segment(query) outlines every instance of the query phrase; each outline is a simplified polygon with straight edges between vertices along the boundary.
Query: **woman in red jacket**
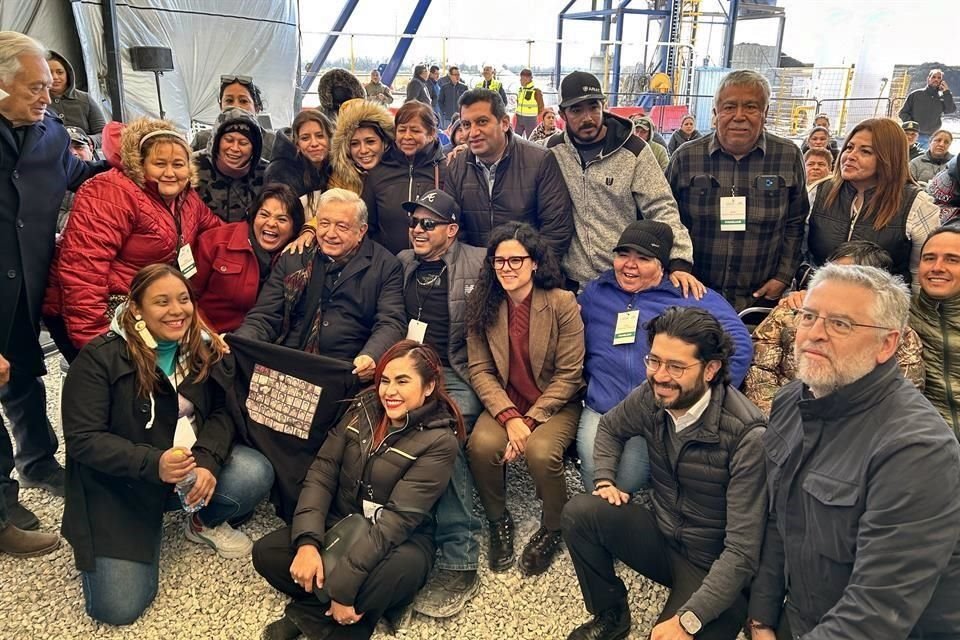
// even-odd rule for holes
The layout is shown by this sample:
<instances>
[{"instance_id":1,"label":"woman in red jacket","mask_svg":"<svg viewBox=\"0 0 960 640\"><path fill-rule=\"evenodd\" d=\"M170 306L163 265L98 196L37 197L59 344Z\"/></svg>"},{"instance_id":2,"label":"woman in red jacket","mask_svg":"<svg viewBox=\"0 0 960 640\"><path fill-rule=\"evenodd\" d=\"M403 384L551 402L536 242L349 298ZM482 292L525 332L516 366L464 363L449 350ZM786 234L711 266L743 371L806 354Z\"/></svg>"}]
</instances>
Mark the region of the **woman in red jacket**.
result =
<instances>
[{"instance_id":1,"label":"woman in red jacket","mask_svg":"<svg viewBox=\"0 0 960 640\"><path fill-rule=\"evenodd\" d=\"M304 211L300 200L289 186L281 183L274 183L263 188L255 202L248 220L226 225L203 235L199 240L196 258L197 272L191 283L197 296L200 313L209 325L219 333L229 332L239 327L248 311L252 308L263 285L270 274L273 265L283 249L304 225Z\"/></svg>"},{"instance_id":2,"label":"woman in red jacket","mask_svg":"<svg viewBox=\"0 0 960 640\"><path fill-rule=\"evenodd\" d=\"M113 310L126 299L134 275L143 267L156 263L176 264L188 279L196 272L192 252L201 233L224 224L202 201L191 184L196 172L190 161L191 150L185 137L168 121L141 117L124 128L120 141L120 166L87 181L77 193L50 276L44 307L45 318L61 316L69 343L78 350L108 329Z\"/></svg>"}]
</instances>

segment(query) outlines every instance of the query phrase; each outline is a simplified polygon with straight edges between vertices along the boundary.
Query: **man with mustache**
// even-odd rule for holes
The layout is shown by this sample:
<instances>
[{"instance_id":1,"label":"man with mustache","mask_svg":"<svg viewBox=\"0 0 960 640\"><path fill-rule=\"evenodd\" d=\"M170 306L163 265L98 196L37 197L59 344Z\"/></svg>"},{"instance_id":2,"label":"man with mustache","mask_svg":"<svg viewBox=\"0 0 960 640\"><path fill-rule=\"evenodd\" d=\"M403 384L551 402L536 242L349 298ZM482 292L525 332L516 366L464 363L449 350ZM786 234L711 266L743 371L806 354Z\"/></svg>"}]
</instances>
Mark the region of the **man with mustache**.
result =
<instances>
[{"instance_id":1,"label":"man with mustache","mask_svg":"<svg viewBox=\"0 0 960 640\"><path fill-rule=\"evenodd\" d=\"M631 222L641 219L663 222L671 227L675 239L668 266L673 284L683 287L685 295L697 282L690 275L693 259L690 235L681 222L676 203L653 152L643 140L633 134L633 122L604 110L605 98L598 79L588 72L575 71L565 76L560 85L560 112L566 124L566 131L550 138L547 145L556 158L573 200L573 216L575 232L563 262L569 288L575 291L613 267L610 247L615 245L621 233Z\"/></svg>"},{"instance_id":2,"label":"man with mustache","mask_svg":"<svg viewBox=\"0 0 960 640\"><path fill-rule=\"evenodd\" d=\"M698 307L670 307L646 325L650 350L644 358L648 380L601 418L594 445L595 491L573 497L563 510L563 535L577 573L585 603L594 618L572 631L567 640L621 640L629 636L631 621L624 584L615 574L614 561L619 561L672 590L651 634L651 640L735 640L742 628L747 609L746 589L753 578L762 541L767 501L761 441L766 418L729 383L728 361L733 351L732 339L710 313ZM634 502L614 484L625 442L640 434L647 442L651 469L652 507Z\"/></svg>"},{"instance_id":3,"label":"man with mustache","mask_svg":"<svg viewBox=\"0 0 960 640\"><path fill-rule=\"evenodd\" d=\"M450 163L444 188L455 199L462 210L462 241L469 245L485 247L491 231L499 225L513 221L529 223L545 238L559 260L566 254L574 231L571 198L556 158L541 146L528 142L511 130L506 108L496 92L486 89L473 89L464 93L459 100L461 126L467 137L468 151L461 153Z\"/></svg>"},{"instance_id":4,"label":"man with mustache","mask_svg":"<svg viewBox=\"0 0 960 640\"><path fill-rule=\"evenodd\" d=\"M960 637L960 549L960 445L937 411L901 373L894 356L910 311L909 291L900 279L875 267L828 264L816 271L796 320L795 354L799 378L777 393L763 440L771 508L757 577L752 584L749 613L752 639L943 639Z\"/></svg>"},{"instance_id":5,"label":"man with mustache","mask_svg":"<svg viewBox=\"0 0 960 640\"><path fill-rule=\"evenodd\" d=\"M753 306L774 306L791 282L800 264L805 222L809 209L803 158L797 144L764 130L764 122L770 101L770 86L765 77L752 70L736 70L723 77L714 99L715 131L678 148L667 167L666 176L678 204L682 222L689 230L693 245L694 275L705 285L721 294L738 310Z\"/></svg>"}]
</instances>

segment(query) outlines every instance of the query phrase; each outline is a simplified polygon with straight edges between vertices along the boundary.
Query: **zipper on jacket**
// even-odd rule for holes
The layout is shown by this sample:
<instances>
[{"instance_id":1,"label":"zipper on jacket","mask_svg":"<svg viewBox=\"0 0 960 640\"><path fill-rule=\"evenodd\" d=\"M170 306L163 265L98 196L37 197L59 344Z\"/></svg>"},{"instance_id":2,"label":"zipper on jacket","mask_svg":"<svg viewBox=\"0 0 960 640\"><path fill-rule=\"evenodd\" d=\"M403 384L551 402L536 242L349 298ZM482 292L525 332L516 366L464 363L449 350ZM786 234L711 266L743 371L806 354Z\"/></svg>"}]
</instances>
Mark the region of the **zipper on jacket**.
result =
<instances>
[{"instance_id":1,"label":"zipper on jacket","mask_svg":"<svg viewBox=\"0 0 960 640\"><path fill-rule=\"evenodd\" d=\"M408 201L414 201L413 192L413 175L414 165L412 162L408 164Z\"/></svg>"},{"instance_id":2,"label":"zipper on jacket","mask_svg":"<svg viewBox=\"0 0 960 640\"><path fill-rule=\"evenodd\" d=\"M944 381L947 400L950 410L952 425L955 434L960 433L956 406L950 378L951 367L950 362L949 335L947 328L947 323L942 303L938 303L937 308L940 321L940 326L942 338L943 367Z\"/></svg>"}]
</instances>

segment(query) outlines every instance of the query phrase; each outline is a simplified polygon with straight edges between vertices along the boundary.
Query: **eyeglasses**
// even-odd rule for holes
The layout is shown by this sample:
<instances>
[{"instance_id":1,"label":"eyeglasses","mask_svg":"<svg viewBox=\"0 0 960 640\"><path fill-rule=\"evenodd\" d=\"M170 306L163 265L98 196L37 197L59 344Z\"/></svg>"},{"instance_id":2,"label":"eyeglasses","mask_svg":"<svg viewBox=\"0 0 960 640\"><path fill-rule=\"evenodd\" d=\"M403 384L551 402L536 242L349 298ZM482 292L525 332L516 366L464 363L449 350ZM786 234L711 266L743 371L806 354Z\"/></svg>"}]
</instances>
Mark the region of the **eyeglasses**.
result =
<instances>
[{"instance_id":1,"label":"eyeglasses","mask_svg":"<svg viewBox=\"0 0 960 640\"><path fill-rule=\"evenodd\" d=\"M424 231L430 232L434 230L439 226L443 226L451 224L450 222L434 220L427 218L420 218L409 216L408 223L410 229L415 229L418 225L422 227Z\"/></svg>"},{"instance_id":2,"label":"eyeglasses","mask_svg":"<svg viewBox=\"0 0 960 640\"><path fill-rule=\"evenodd\" d=\"M253 85L253 77L246 75L221 75L220 80L221 85L227 85L235 83L239 83L243 85Z\"/></svg>"},{"instance_id":3,"label":"eyeglasses","mask_svg":"<svg viewBox=\"0 0 960 640\"><path fill-rule=\"evenodd\" d=\"M667 372L672 378L677 379L681 378L688 369L698 366L703 362L699 362L689 365L683 365L673 362L666 362L655 356L648 354L644 356L643 360L649 373L654 374L658 372L664 366Z\"/></svg>"},{"instance_id":4,"label":"eyeglasses","mask_svg":"<svg viewBox=\"0 0 960 640\"><path fill-rule=\"evenodd\" d=\"M532 260L532 256L521 256L499 257L501 256L490 257L489 260L495 270L502 271L508 264L511 270L519 270L527 259Z\"/></svg>"},{"instance_id":5,"label":"eyeglasses","mask_svg":"<svg viewBox=\"0 0 960 640\"><path fill-rule=\"evenodd\" d=\"M794 313L794 323L797 328L812 328L818 319L823 319L824 323L824 329L829 336L834 337L845 337L850 335L855 327L860 327L878 329L890 331L893 329L882 326L852 322L844 318L819 315L811 311L805 310L799 310Z\"/></svg>"}]
</instances>

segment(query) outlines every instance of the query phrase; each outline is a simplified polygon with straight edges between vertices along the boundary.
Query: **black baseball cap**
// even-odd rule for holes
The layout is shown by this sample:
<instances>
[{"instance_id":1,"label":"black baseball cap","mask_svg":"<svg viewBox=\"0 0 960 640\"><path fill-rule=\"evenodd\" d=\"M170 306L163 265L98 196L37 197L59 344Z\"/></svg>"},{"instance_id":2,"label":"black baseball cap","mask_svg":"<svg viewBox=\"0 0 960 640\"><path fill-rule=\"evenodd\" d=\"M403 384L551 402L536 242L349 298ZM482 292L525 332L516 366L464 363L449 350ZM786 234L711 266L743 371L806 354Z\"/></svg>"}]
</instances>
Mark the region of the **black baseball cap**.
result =
<instances>
[{"instance_id":1,"label":"black baseball cap","mask_svg":"<svg viewBox=\"0 0 960 640\"><path fill-rule=\"evenodd\" d=\"M65 127L72 143L74 143L92 146L92 142L89 136L80 128L72 126Z\"/></svg>"},{"instance_id":2,"label":"black baseball cap","mask_svg":"<svg viewBox=\"0 0 960 640\"><path fill-rule=\"evenodd\" d=\"M403 209L412 214L420 207L425 208L448 222L458 222L460 212L460 208L455 199L443 190L439 190L433 189L422 194L414 201L407 201L402 204Z\"/></svg>"},{"instance_id":3,"label":"black baseball cap","mask_svg":"<svg viewBox=\"0 0 960 640\"><path fill-rule=\"evenodd\" d=\"M600 81L591 73L580 71L576 71L565 76L560 85L560 107L565 108L586 101L595 100L604 101L605 97L602 90Z\"/></svg>"}]
</instances>

